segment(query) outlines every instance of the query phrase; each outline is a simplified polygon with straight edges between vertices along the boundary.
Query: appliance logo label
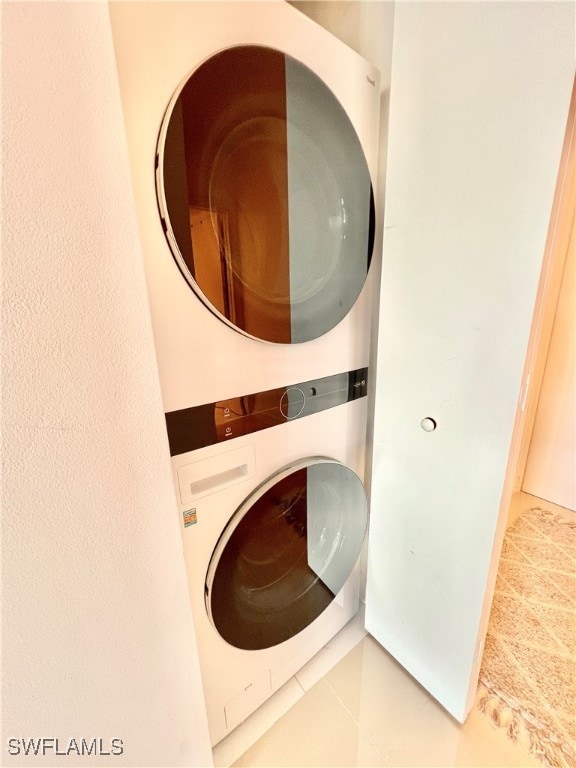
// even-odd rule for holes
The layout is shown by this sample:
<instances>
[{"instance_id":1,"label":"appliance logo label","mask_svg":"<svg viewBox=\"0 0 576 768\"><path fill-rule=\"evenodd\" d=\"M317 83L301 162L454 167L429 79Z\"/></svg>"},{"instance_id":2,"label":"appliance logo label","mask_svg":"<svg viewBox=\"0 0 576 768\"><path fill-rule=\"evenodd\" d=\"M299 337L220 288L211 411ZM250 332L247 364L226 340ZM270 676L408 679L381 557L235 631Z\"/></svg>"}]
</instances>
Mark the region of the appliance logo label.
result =
<instances>
[{"instance_id":1,"label":"appliance logo label","mask_svg":"<svg viewBox=\"0 0 576 768\"><path fill-rule=\"evenodd\" d=\"M184 527L186 528L196 524L197 522L197 513L196 508L194 508L183 512Z\"/></svg>"}]
</instances>

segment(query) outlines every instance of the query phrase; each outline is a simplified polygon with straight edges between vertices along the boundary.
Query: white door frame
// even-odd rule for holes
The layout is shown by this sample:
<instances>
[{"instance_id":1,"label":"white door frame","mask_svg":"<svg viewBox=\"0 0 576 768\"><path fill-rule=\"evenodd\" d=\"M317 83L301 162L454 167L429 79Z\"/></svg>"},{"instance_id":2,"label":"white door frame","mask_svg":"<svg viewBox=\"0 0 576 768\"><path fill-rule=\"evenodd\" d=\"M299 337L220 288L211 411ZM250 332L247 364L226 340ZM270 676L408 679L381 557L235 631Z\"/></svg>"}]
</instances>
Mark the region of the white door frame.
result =
<instances>
[{"instance_id":1,"label":"white door frame","mask_svg":"<svg viewBox=\"0 0 576 768\"><path fill-rule=\"evenodd\" d=\"M511 493L521 491L544 373L569 242L576 203L576 177L574 172L576 160L576 82L575 78L566 131L542 267L523 377L523 383L508 465L507 480L511 485Z\"/></svg>"}]
</instances>

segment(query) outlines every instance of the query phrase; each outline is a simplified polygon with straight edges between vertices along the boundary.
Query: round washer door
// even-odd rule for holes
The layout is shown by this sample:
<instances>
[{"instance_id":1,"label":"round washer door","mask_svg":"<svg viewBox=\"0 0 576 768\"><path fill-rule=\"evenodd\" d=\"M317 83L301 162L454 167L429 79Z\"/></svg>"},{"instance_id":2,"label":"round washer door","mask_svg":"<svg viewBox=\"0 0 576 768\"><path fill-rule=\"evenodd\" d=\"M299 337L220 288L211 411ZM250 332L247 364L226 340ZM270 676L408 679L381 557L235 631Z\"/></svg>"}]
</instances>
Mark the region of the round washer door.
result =
<instances>
[{"instance_id":1,"label":"round washer door","mask_svg":"<svg viewBox=\"0 0 576 768\"><path fill-rule=\"evenodd\" d=\"M159 207L168 243L184 277L203 302L221 319L248 336L275 343L298 343L317 338L336 326L352 308L365 282L372 252L374 232L374 205L370 175L360 141L343 107L322 80L303 64L282 52L261 46L239 46L223 50L200 65L183 83L168 106L159 137L156 181Z\"/></svg>"},{"instance_id":2,"label":"round washer door","mask_svg":"<svg viewBox=\"0 0 576 768\"><path fill-rule=\"evenodd\" d=\"M345 584L359 556L367 525L367 502L362 482L353 471L336 461L322 458L313 458L284 469L258 488L241 506L232 517L219 540L211 559L206 580L206 605L210 619L221 636L231 645L246 650L264 649L285 641L298 634L325 610Z\"/></svg>"}]
</instances>

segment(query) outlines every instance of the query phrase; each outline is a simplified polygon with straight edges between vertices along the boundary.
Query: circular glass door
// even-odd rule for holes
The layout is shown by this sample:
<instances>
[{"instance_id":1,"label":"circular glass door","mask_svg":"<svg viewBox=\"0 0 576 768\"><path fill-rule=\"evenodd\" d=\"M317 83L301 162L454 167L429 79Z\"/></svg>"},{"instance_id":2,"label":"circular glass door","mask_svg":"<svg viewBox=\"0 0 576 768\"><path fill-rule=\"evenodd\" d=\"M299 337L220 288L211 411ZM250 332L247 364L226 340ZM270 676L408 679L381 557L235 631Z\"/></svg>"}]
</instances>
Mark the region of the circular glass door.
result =
<instances>
[{"instance_id":1,"label":"circular glass door","mask_svg":"<svg viewBox=\"0 0 576 768\"><path fill-rule=\"evenodd\" d=\"M374 205L370 176L360 141L345 111L330 90L310 69L286 54L261 46L239 46L217 53L193 72L173 97L163 121L158 145L157 196L168 243L184 277L208 308L233 327L251 337L275 343L298 343L319 337L339 323L353 306L364 284L371 259L374 230Z\"/></svg>"},{"instance_id":2,"label":"circular glass door","mask_svg":"<svg viewBox=\"0 0 576 768\"><path fill-rule=\"evenodd\" d=\"M359 556L367 525L367 502L363 485L355 473L336 461L317 458L301 462L278 473L254 492L235 513L223 533L211 558L206 581L206 604L210 619L221 636L230 644L241 649L256 650L271 647L298 634L325 610L345 584Z\"/></svg>"}]
</instances>

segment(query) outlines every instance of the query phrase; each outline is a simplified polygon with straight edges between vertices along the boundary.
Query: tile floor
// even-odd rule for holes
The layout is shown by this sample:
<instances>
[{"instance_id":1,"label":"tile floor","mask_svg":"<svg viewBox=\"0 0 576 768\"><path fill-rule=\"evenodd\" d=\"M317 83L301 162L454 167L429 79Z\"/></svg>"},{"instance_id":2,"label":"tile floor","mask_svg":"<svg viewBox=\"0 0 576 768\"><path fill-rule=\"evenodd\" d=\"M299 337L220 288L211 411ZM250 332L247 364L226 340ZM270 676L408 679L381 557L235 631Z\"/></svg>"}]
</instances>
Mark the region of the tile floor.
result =
<instances>
[{"instance_id":1,"label":"tile floor","mask_svg":"<svg viewBox=\"0 0 576 768\"><path fill-rule=\"evenodd\" d=\"M467 766L471 768L537 768L542 766L528 751L526 746L515 744L474 706L464 726L460 725L399 665L363 630L363 616L361 612L332 642L251 717L214 749L215 766L265 766L269 768L380 766L422 768Z\"/></svg>"},{"instance_id":2,"label":"tile floor","mask_svg":"<svg viewBox=\"0 0 576 768\"><path fill-rule=\"evenodd\" d=\"M510 742L503 731L497 730L485 716L474 708L464 726L458 725L370 636L366 636L330 671L324 676L244 754L234 762L233 766L292 766L398 766L446 766L531 768L540 765L528 752Z\"/></svg>"}]
</instances>

